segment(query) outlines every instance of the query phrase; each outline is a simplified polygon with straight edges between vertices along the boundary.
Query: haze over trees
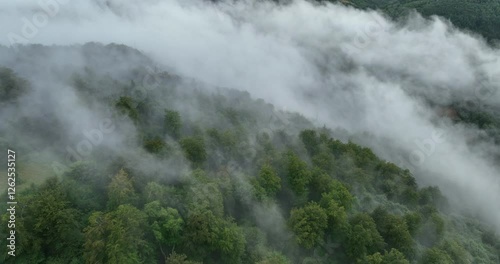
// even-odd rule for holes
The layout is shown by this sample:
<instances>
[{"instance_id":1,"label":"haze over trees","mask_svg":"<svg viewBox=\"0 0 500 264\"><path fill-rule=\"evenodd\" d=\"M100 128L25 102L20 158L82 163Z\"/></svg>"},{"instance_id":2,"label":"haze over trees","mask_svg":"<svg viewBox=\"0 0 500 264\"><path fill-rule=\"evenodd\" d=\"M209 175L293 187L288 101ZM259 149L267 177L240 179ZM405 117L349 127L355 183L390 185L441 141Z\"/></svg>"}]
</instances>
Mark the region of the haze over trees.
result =
<instances>
[{"instance_id":1,"label":"haze over trees","mask_svg":"<svg viewBox=\"0 0 500 264\"><path fill-rule=\"evenodd\" d=\"M104 263L233 264L351 263L355 264L500 263L499 189L498 178L500 155L500 109L494 72L500 52L495 46L498 2L492 1L342 1L343 5L322 5L309 1L278 1L282 6L266 1L136 1L91 1L64 6L35 40L46 41L55 32L71 44L0 46L0 149L13 149L18 153L16 167L16 258L1 250L0 263ZM416 9L425 15L442 14L458 26L485 35L490 44L438 21L412 17L410 22L395 23L379 14L346 7L379 8L391 17L404 20L409 10ZM7 196L4 183L0 183L0 234L8 234ZM82 43L83 39L101 40L85 30L89 24L92 32L105 32L109 39L135 42L124 44ZM9 12L27 17L38 10L27 2ZM383 30L367 39L365 30L375 16ZM70 34L64 34L68 22L75 23ZM486 98L477 96L477 90L486 89ZM0 247L6 248L8 240L1 238ZM142 52L130 46L151 48ZM0 165L0 177L8 170ZM0 21L12 15L3 12Z\"/></svg>"},{"instance_id":2,"label":"haze over trees","mask_svg":"<svg viewBox=\"0 0 500 264\"><path fill-rule=\"evenodd\" d=\"M260 130L255 127L274 127L268 116L276 114L271 106L251 98L247 93L232 91L210 92L188 89L174 77L162 77L160 86L165 88L162 96L149 94L144 98L126 96L130 81L100 73L88 68L86 73L76 71L69 75L68 85L78 88L77 94L88 102L99 101L107 104L115 123L122 129L132 126L138 132L127 136L123 145L128 151L122 153L107 147L81 161L65 164L64 174L51 176L42 185L21 188L19 195L24 212L17 217L19 251L15 263L306 263L413 263L492 263L499 260L500 240L473 219L458 217L448 213L444 198L437 187L419 188L410 172L377 157L370 149L336 139L334 131L293 122L297 117L287 112L279 121L287 121L288 125L271 130ZM7 83L13 106L31 84L9 69L4 69L1 81ZM186 168L164 167L169 173L154 170L155 162L163 163L170 160L184 163ZM130 157L129 150L152 159L146 168L138 166ZM204 113L194 120L192 103L204 106ZM45 136L55 141L61 131L48 128ZM105 84L110 95L88 90ZM95 50L113 49L118 47L89 44ZM16 147L20 150L29 150L30 146L19 142ZM190 98L177 107L184 94L193 94ZM14 263L4 252L2 263ZM270 219L277 214L282 216L281 221ZM6 214L2 218L2 228L6 227ZM158 107L161 100L168 108Z\"/></svg>"}]
</instances>

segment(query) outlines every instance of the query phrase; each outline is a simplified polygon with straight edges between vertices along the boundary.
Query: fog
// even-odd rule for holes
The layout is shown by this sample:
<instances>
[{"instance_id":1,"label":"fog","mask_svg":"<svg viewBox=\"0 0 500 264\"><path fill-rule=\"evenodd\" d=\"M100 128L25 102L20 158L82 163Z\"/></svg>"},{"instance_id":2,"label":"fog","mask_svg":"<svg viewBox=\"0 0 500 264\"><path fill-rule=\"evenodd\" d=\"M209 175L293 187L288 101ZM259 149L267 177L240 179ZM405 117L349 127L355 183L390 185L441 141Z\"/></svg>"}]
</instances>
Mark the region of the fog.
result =
<instances>
[{"instance_id":1,"label":"fog","mask_svg":"<svg viewBox=\"0 0 500 264\"><path fill-rule=\"evenodd\" d=\"M3 1L0 5L0 44L15 47L19 44L70 45L94 42L124 44L141 50L167 71L214 86L235 88L274 104L277 108L295 111L315 120L316 125L346 129L356 141L373 148L378 155L412 171L420 183L438 185L453 204L473 214L477 213L500 230L500 171L493 156L498 154L498 147L485 140L473 146L467 143L482 132L473 127L457 124L438 114L438 107L459 102L490 109L500 106L500 94L496 92L500 85L500 50L490 46L479 36L460 31L444 20L436 17L425 19L415 13L403 21L393 22L375 11L362 11L340 5L317 5L304 1L294 1L283 6L257 1L217 2L190 0L166 0L128 1L108 0L80 1L71 4L66 1L43 1L39 3L23 0L12 3ZM45 91L63 91L51 84L58 74L42 71L35 74L24 72L23 76L31 80L42 79L51 83L38 82L34 91L62 101L57 106L68 122L62 126L77 134L104 118L100 109L77 108L78 100L70 90L49 96ZM78 54L65 55L53 56L50 65L78 65L83 58ZM30 96L41 100L36 104L28 103L23 115L47 107L42 96ZM14 63L4 51L0 55L0 64ZM109 145L118 148L121 139L115 137ZM22 72L22 63L13 68Z\"/></svg>"}]
</instances>

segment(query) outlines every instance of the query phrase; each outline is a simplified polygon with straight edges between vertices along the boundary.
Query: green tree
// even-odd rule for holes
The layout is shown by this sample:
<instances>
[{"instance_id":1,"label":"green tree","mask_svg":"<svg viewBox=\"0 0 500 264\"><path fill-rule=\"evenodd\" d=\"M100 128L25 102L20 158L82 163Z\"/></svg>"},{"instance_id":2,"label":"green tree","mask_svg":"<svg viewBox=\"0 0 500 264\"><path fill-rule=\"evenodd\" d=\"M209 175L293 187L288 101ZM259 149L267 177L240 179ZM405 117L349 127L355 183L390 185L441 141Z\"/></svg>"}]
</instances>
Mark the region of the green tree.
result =
<instances>
[{"instance_id":1,"label":"green tree","mask_svg":"<svg viewBox=\"0 0 500 264\"><path fill-rule=\"evenodd\" d=\"M454 263L451 257L444 251L440 249L436 248L431 248L427 250L426 250L422 257L420 261L420 263L425 264L452 264Z\"/></svg>"},{"instance_id":2,"label":"green tree","mask_svg":"<svg viewBox=\"0 0 500 264\"><path fill-rule=\"evenodd\" d=\"M291 229L295 234L296 241L301 245L307 248L311 248L317 245L323 238L326 229L328 225L328 218L327 214L324 209L314 202L310 202L310 203L300 208L295 208L291 210L289 221L289 225Z\"/></svg>"},{"instance_id":3,"label":"green tree","mask_svg":"<svg viewBox=\"0 0 500 264\"><path fill-rule=\"evenodd\" d=\"M171 110L165 110L164 123L164 129L167 134L176 139L180 138L180 132L182 125L181 118L179 112Z\"/></svg>"},{"instance_id":4,"label":"green tree","mask_svg":"<svg viewBox=\"0 0 500 264\"><path fill-rule=\"evenodd\" d=\"M174 251L174 252L171 253L166 260L166 264L200 264L199 262L189 261L186 255L182 254L179 254Z\"/></svg>"},{"instance_id":5,"label":"green tree","mask_svg":"<svg viewBox=\"0 0 500 264\"><path fill-rule=\"evenodd\" d=\"M278 252L272 251L274 252L269 253L265 258L256 263L257 264L289 264L290 262L284 255Z\"/></svg>"},{"instance_id":6,"label":"green tree","mask_svg":"<svg viewBox=\"0 0 500 264\"><path fill-rule=\"evenodd\" d=\"M410 262L405 258L404 254L393 248L388 252L386 251L382 256L382 254L378 252L374 254L367 256L362 260L358 261L358 263L363 264L410 264Z\"/></svg>"},{"instance_id":7,"label":"green tree","mask_svg":"<svg viewBox=\"0 0 500 264\"><path fill-rule=\"evenodd\" d=\"M264 164L261 169L254 185L260 194L257 196L274 197L281 188L281 179L273 168L273 167L268 164Z\"/></svg>"},{"instance_id":8,"label":"green tree","mask_svg":"<svg viewBox=\"0 0 500 264\"><path fill-rule=\"evenodd\" d=\"M327 197L335 201L341 206L345 208L345 210L350 210L354 201L354 197L353 196L348 189L344 184L337 180L333 180L331 181L330 181L327 187L328 188L328 192L323 194L322 197L323 198Z\"/></svg>"},{"instance_id":9,"label":"green tree","mask_svg":"<svg viewBox=\"0 0 500 264\"><path fill-rule=\"evenodd\" d=\"M183 149L187 159L197 165L200 165L207 160L207 155L204 141L202 137L187 137L182 139L181 139L180 143L182 148Z\"/></svg>"},{"instance_id":10,"label":"green tree","mask_svg":"<svg viewBox=\"0 0 500 264\"><path fill-rule=\"evenodd\" d=\"M122 168L113 178L110 183L108 187L108 208L113 209L123 204L130 204L135 205L138 200L137 194L133 186L131 179L129 179L128 175Z\"/></svg>"},{"instance_id":11,"label":"green tree","mask_svg":"<svg viewBox=\"0 0 500 264\"><path fill-rule=\"evenodd\" d=\"M176 209L172 208L166 208L162 207L159 201L155 201L149 203L145 205L144 211L148 217L149 221L150 227L156 240L160 243L160 247L162 245L170 246L169 247L177 245L180 241L184 225L184 222L179 213Z\"/></svg>"},{"instance_id":12,"label":"green tree","mask_svg":"<svg viewBox=\"0 0 500 264\"><path fill-rule=\"evenodd\" d=\"M151 139L145 140L144 144L144 148L149 152L154 154L158 154L168 148L167 144L162 139L158 138L155 138Z\"/></svg>"},{"instance_id":13,"label":"green tree","mask_svg":"<svg viewBox=\"0 0 500 264\"><path fill-rule=\"evenodd\" d=\"M384 240L378 231L375 223L371 216L365 213L359 213L350 219L350 228L346 243L346 252L349 257L354 260L361 258L367 255L373 254L382 250L385 246Z\"/></svg>"},{"instance_id":14,"label":"green tree","mask_svg":"<svg viewBox=\"0 0 500 264\"><path fill-rule=\"evenodd\" d=\"M320 142L317 134L316 131L312 130L304 130L300 132L299 136L303 143L310 156L314 156L319 150L319 144Z\"/></svg>"},{"instance_id":15,"label":"green tree","mask_svg":"<svg viewBox=\"0 0 500 264\"><path fill-rule=\"evenodd\" d=\"M27 81L23 79L18 77L11 68L0 67L0 102L10 101L16 99L24 93L28 91L29 85Z\"/></svg>"},{"instance_id":16,"label":"green tree","mask_svg":"<svg viewBox=\"0 0 500 264\"><path fill-rule=\"evenodd\" d=\"M451 258L454 264L468 264L472 263L469 256L468 257L467 251L458 241L454 240L445 240L440 247L440 249L444 250Z\"/></svg>"},{"instance_id":17,"label":"green tree","mask_svg":"<svg viewBox=\"0 0 500 264\"><path fill-rule=\"evenodd\" d=\"M406 255L409 258L413 258L414 254L414 249L415 245L412 237L408 229L407 223L404 218L394 215L388 213L385 209L379 207L372 213L372 217L377 225L377 229L387 244L389 248L395 248Z\"/></svg>"},{"instance_id":18,"label":"green tree","mask_svg":"<svg viewBox=\"0 0 500 264\"><path fill-rule=\"evenodd\" d=\"M198 209L189 211L186 221L185 230L182 237L183 247L188 254L190 256L197 260L203 260L208 254L216 249L217 240L220 232L220 223L221 219L217 217L209 210Z\"/></svg>"},{"instance_id":19,"label":"green tree","mask_svg":"<svg viewBox=\"0 0 500 264\"><path fill-rule=\"evenodd\" d=\"M121 264L150 262L152 257L152 247L145 239L145 234L144 230L147 230L147 217L143 212L132 206L127 204L118 206L115 210L108 213L94 212L89 218L89 224L85 229L84 258L87 263L102 263Z\"/></svg>"},{"instance_id":20,"label":"green tree","mask_svg":"<svg viewBox=\"0 0 500 264\"><path fill-rule=\"evenodd\" d=\"M136 105L131 97L125 96L121 96L117 102L116 101L115 107L119 110L124 114L128 115L133 121L138 121L139 117L139 113L137 109Z\"/></svg>"},{"instance_id":21,"label":"green tree","mask_svg":"<svg viewBox=\"0 0 500 264\"><path fill-rule=\"evenodd\" d=\"M339 205L335 199L330 195L324 194L319 204L324 208L328 218L328 229L330 234L334 236L339 236L341 237L345 235L348 230L349 225L346 211L344 207Z\"/></svg>"},{"instance_id":22,"label":"green tree","mask_svg":"<svg viewBox=\"0 0 500 264\"><path fill-rule=\"evenodd\" d=\"M81 213L75 209L69 200L64 187L58 179L54 177L49 179L36 190L28 194L24 193L15 197L19 199L16 214L15 231L16 229L16 262L35 263L47 262L50 260L64 262L68 263L81 257L81 253L80 246L83 242L82 225L80 221ZM7 226L9 214L2 215L2 227Z\"/></svg>"},{"instance_id":23,"label":"green tree","mask_svg":"<svg viewBox=\"0 0 500 264\"><path fill-rule=\"evenodd\" d=\"M221 253L221 263L241 263L241 259L243 255L245 248L245 237L241 228L237 226L234 222L226 220L222 222L217 241L217 248Z\"/></svg>"},{"instance_id":24,"label":"green tree","mask_svg":"<svg viewBox=\"0 0 500 264\"><path fill-rule=\"evenodd\" d=\"M416 212L411 212L404 215L404 218L407 224L408 228L408 230L412 236L413 237L415 237L417 233L417 232L421 226L422 220L421 215Z\"/></svg>"},{"instance_id":25,"label":"green tree","mask_svg":"<svg viewBox=\"0 0 500 264\"><path fill-rule=\"evenodd\" d=\"M312 176L308 168L307 163L303 161L293 152L290 151L284 154L285 162L285 169L289 184L291 189L298 195L302 195L307 193L307 186L311 180Z\"/></svg>"}]
</instances>

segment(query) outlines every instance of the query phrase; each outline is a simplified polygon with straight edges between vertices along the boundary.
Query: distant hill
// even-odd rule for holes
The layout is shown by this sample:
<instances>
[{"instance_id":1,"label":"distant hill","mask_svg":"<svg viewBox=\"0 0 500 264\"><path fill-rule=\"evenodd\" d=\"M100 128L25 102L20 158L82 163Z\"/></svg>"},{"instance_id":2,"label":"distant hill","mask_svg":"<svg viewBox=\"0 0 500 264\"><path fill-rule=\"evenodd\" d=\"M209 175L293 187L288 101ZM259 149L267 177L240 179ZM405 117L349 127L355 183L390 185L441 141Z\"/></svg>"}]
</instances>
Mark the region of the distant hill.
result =
<instances>
[{"instance_id":1,"label":"distant hill","mask_svg":"<svg viewBox=\"0 0 500 264\"><path fill-rule=\"evenodd\" d=\"M349 4L359 8L368 9L380 9L389 15L394 18L398 18L402 17L412 10L415 10L425 16L429 16L436 15L444 17L448 19L455 25L460 28L476 32L480 34L490 41L496 40L500 40L500 1L496 0L349 0L347 1L339 1L345 4Z\"/></svg>"}]
</instances>

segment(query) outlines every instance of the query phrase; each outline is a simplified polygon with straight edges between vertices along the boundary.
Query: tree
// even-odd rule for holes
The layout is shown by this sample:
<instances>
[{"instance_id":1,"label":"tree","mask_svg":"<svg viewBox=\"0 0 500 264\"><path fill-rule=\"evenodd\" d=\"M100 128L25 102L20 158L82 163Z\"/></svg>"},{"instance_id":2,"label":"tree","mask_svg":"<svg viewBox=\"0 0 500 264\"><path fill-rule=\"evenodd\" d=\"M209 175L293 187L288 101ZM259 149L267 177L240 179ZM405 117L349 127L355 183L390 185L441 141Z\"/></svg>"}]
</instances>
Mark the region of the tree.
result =
<instances>
[{"instance_id":1,"label":"tree","mask_svg":"<svg viewBox=\"0 0 500 264\"><path fill-rule=\"evenodd\" d=\"M330 181L327 187L328 188L328 192L323 194L322 197L331 199L337 202L340 206L344 207L346 211L350 209L351 209L354 198L351 194L350 192L344 184L337 180L333 180L331 181Z\"/></svg>"},{"instance_id":2,"label":"tree","mask_svg":"<svg viewBox=\"0 0 500 264\"><path fill-rule=\"evenodd\" d=\"M300 208L296 208L292 209L290 214L289 225L291 229L295 234L296 241L301 245L307 248L311 248L317 245L319 241L323 240L324 233L328 225L328 217L324 209L314 202L310 202L310 203Z\"/></svg>"},{"instance_id":3,"label":"tree","mask_svg":"<svg viewBox=\"0 0 500 264\"><path fill-rule=\"evenodd\" d=\"M108 187L108 208L113 209L117 207L122 204L130 204L134 205L138 201L138 197L133 186L132 182L129 178L127 173L122 169L113 177L111 182Z\"/></svg>"},{"instance_id":4,"label":"tree","mask_svg":"<svg viewBox=\"0 0 500 264\"><path fill-rule=\"evenodd\" d=\"M359 213L353 217L350 221L350 228L346 243L346 252L349 257L354 260L358 258L362 258L367 255L376 253L382 250L385 246L384 240L378 231L375 223L373 219L368 214L364 213Z\"/></svg>"},{"instance_id":5,"label":"tree","mask_svg":"<svg viewBox=\"0 0 500 264\"><path fill-rule=\"evenodd\" d=\"M145 231L147 228L147 217L143 212L132 206L127 204L118 206L115 210L108 213L94 212L89 218L89 224L85 229L84 258L87 263L101 263L122 264L152 262L152 247L145 239Z\"/></svg>"},{"instance_id":6,"label":"tree","mask_svg":"<svg viewBox=\"0 0 500 264\"><path fill-rule=\"evenodd\" d=\"M285 256L278 252L272 251L274 252L269 253L265 258L256 263L257 264L289 264L290 262Z\"/></svg>"},{"instance_id":7,"label":"tree","mask_svg":"<svg viewBox=\"0 0 500 264\"><path fill-rule=\"evenodd\" d=\"M149 221L150 227L156 240L160 243L160 248L162 244L170 247L177 245L180 241L182 233L184 226L184 222L179 213L176 209L172 208L164 208L161 206L159 201L155 201L149 203L145 205L144 211L148 217Z\"/></svg>"},{"instance_id":8,"label":"tree","mask_svg":"<svg viewBox=\"0 0 500 264\"><path fill-rule=\"evenodd\" d=\"M245 238L241 229L235 223L230 220L225 220L214 215L210 210L202 209L190 210L187 217L185 231L182 239L183 243L183 247L193 258L201 260L208 258L213 254L220 256L221 263L239 263L245 248Z\"/></svg>"},{"instance_id":9,"label":"tree","mask_svg":"<svg viewBox=\"0 0 500 264\"><path fill-rule=\"evenodd\" d=\"M233 221L226 221L221 222L220 232L218 236L217 243L217 248L221 253L221 263L241 263L241 259L243 255L245 248L245 238L242 229L236 225Z\"/></svg>"},{"instance_id":10,"label":"tree","mask_svg":"<svg viewBox=\"0 0 500 264\"><path fill-rule=\"evenodd\" d=\"M468 256L467 252L464 248L458 241L454 240L445 240L440 247L440 249L444 250L451 258L454 264L467 264L471 263L470 257Z\"/></svg>"},{"instance_id":11,"label":"tree","mask_svg":"<svg viewBox=\"0 0 500 264\"><path fill-rule=\"evenodd\" d=\"M277 174L275 170L268 163L262 166L260 171L255 184L257 188L262 194L258 196L274 197L281 188L281 178Z\"/></svg>"},{"instance_id":12,"label":"tree","mask_svg":"<svg viewBox=\"0 0 500 264\"><path fill-rule=\"evenodd\" d=\"M136 107L136 105L131 97L125 96L121 96L117 102L116 101L115 107L119 110L124 114L128 115L133 121L138 121L139 117L139 113Z\"/></svg>"},{"instance_id":13,"label":"tree","mask_svg":"<svg viewBox=\"0 0 500 264\"><path fill-rule=\"evenodd\" d=\"M308 168L307 163L303 161L293 152L290 151L284 154L285 162L285 168L288 181L292 190L298 195L304 195L307 191L307 186L311 179L311 174Z\"/></svg>"},{"instance_id":14,"label":"tree","mask_svg":"<svg viewBox=\"0 0 500 264\"><path fill-rule=\"evenodd\" d=\"M164 129L167 134L176 139L180 138L180 130L182 126L181 118L179 112L171 110L165 110L164 123Z\"/></svg>"},{"instance_id":15,"label":"tree","mask_svg":"<svg viewBox=\"0 0 500 264\"><path fill-rule=\"evenodd\" d=\"M310 156L314 156L319 150L319 139L317 134L316 131L312 130L304 130L300 132L299 136L308 152Z\"/></svg>"},{"instance_id":16,"label":"tree","mask_svg":"<svg viewBox=\"0 0 500 264\"><path fill-rule=\"evenodd\" d=\"M182 139L181 139L180 143L183 150L184 150L186 158L192 162L197 165L200 165L207 160L207 154L205 148L205 144L203 138L199 137L187 137Z\"/></svg>"},{"instance_id":17,"label":"tree","mask_svg":"<svg viewBox=\"0 0 500 264\"><path fill-rule=\"evenodd\" d=\"M348 230L349 225L346 211L344 207L339 205L336 200L335 201L331 195L324 194L320 202L321 207L324 208L328 218L328 229L330 234L334 236L339 236L341 237L345 235Z\"/></svg>"},{"instance_id":18,"label":"tree","mask_svg":"<svg viewBox=\"0 0 500 264\"><path fill-rule=\"evenodd\" d=\"M421 215L416 212L411 212L413 213L408 213L404 215L404 218L408 227L408 230L412 236L413 237L415 237L417 233L417 232L421 226L422 220Z\"/></svg>"},{"instance_id":19,"label":"tree","mask_svg":"<svg viewBox=\"0 0 500 264\"><path fill-rule=\"evenodd\" d=\"M202 260L211 252L216 249L217 240L218 238L221 219L216 217L210 210L197 209L195 210L189 211L186 221L185 230L182 239L183 247L188 254L190 256L198 260Z\"/></svg>"},{"instance_id":20,"label":"tree","mask_svg":"<svg viewBox=\"0 0 500 264\"><path fill-rule=\"evenodd\" d=\"M358 261L358 263L369 264L410 264L410 262L405 258L404 254L403 254L396 249L392 248L389 253L386 251L382 256L382 254L378 252L374 254L367 256L362 260Z\"/></svg>"},{"instance_id":21,"label":"tree","mask_svg":"<svg viewBox=\"0 0 500 264\"><path fill-rule=\"evenodd\" d=\"M20 195L16 197L20 199L17 209L15 223L16 235L16 262L37 263L48 261L51 258L55 258L62 262L70 262L74 259L78 259L81 255L80 245L83 243L83 235L81 231L82 226L79 220L82 213L73 208L62 185L56 177L49 179L31 194ZM3 215L4 226L8 226L6 222L9 215Z\"/></svg>"},{"instance_id":22,"label":"tree","mask_svg":"<svg viewBox=\"0 0 500 264\"><path fill-rule=\"evenodd\" d=\"M335 158L333 154L332 153L325 150L320 152L313 156L312 157L312 161L313 165L321 169L326 172L330 173L334 172L336 164L335 163Z\"/></svg>"},{"instance_id":23,"label":"tree","mask_svg":"<svg viewBox=\"0 0 500 264\"><path fill-rule=\"evenodd\" d=\"M408 232L408 227L404 218L394 215L388 213L385 209L379 207L371 214L377 226L377 229L382 237L383 237L389 248L395 248L404 253L406 257L410 258L414 258L414 249L415 245L412 237L409 231Z\"/></svg>"},{"instance_id":24,"label":"tree","mask_svg":"<svg viewBox=\"0 0 500 264\"><path fill-rule=\"evenodd\" d=\"M147 140L144 143L144 148L149 152L154 154L158 154L160 153L168 147L167 145L162 139L158 138L155 138Z\"/></svg>"},{"instance_id":25,"label":"tree","mask_svg":"<svg viewBox=\"0 0 500 264\"><path fill-rule=\"evenodd\" d=\"M420 261L420 263L425 264L452 264L454 263L451 257L444 251L440 249L436 248L431 248L427 250L426 250L422 257Z\"/></svg>"},{"instance_id":26,"label":"tree","mask_svg":"<svg viewBox=\"0 0 500 264\"><path fill-rule=\"evenodd\" d=\"M29 87L28 83L25 79L20 78L14 73L12 69L3 67L0 67L0 102L10 101L18 98L24 93L28 91Z\"/></svg>"},{"instance_id":27,"label":"tree","mask_svg":"<svg viewBox=\"0 0 500 264\"><path fill-rule=\"evenodd\" d=\"M168 256L168 257L166 260L166 264L199 264L199 262L196 262L187 260L187 256L183 254L179 254L174 251Z\"/></svg>"}]
</instances>

